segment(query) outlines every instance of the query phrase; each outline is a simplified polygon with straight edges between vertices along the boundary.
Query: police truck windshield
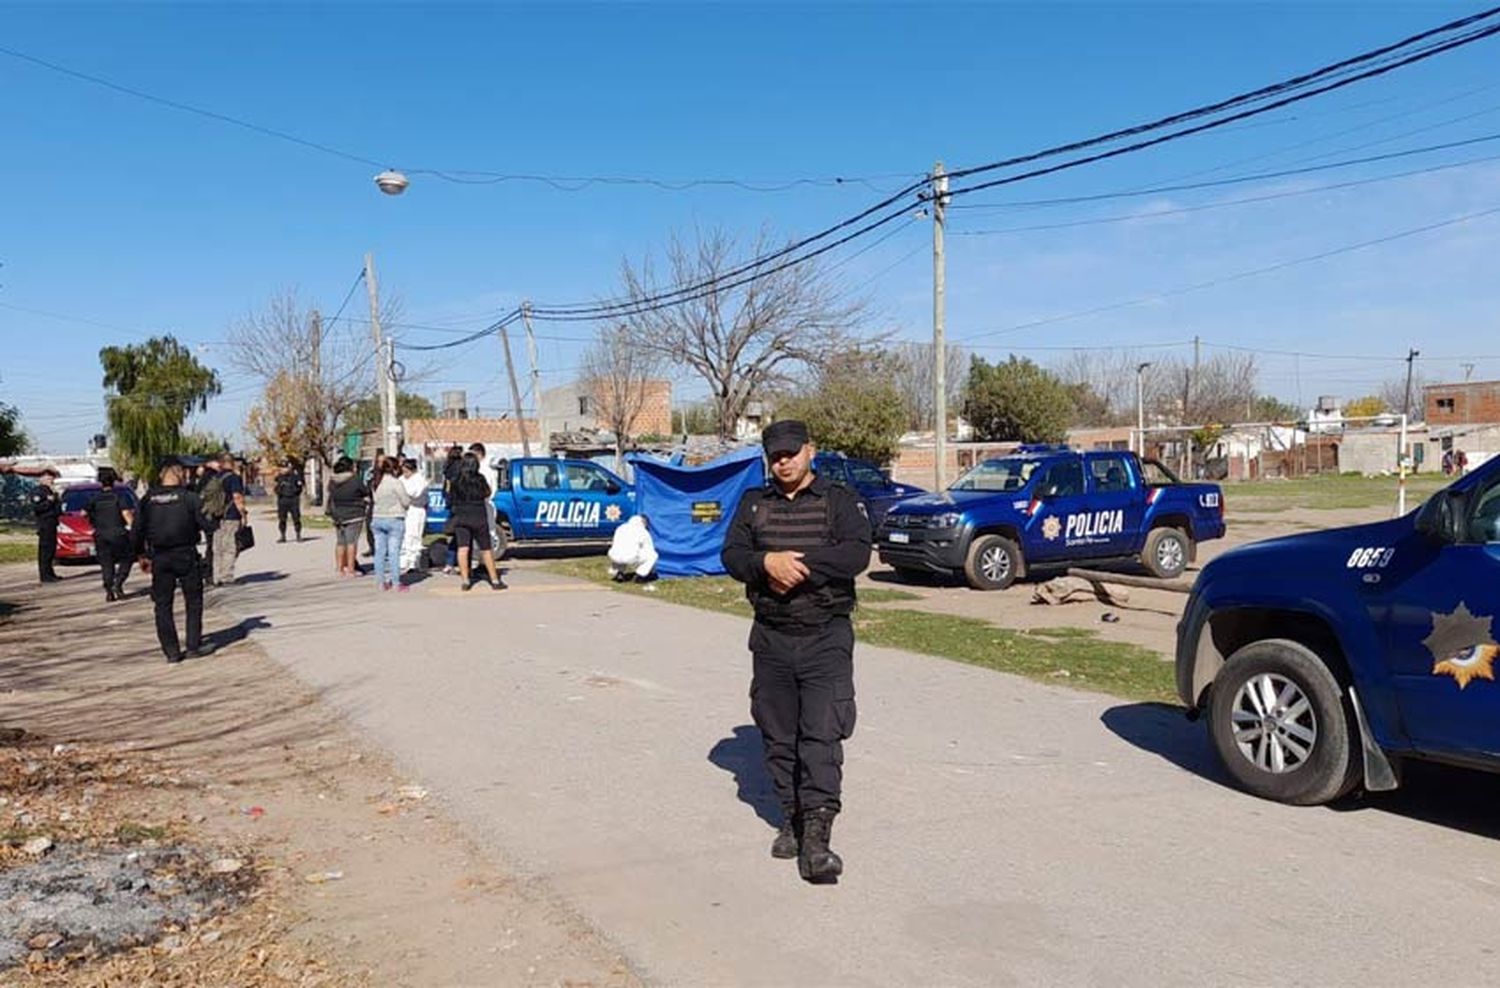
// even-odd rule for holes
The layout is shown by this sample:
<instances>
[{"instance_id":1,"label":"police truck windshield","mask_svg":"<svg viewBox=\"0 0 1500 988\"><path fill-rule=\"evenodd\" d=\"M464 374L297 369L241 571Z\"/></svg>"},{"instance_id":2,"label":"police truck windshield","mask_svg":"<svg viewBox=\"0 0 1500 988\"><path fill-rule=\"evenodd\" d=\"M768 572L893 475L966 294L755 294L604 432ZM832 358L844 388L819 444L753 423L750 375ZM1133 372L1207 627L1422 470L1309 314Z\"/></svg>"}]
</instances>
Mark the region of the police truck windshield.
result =
<instances>
[{"instance_id":1,"label":"police truck windshield","mask_svg":"<svg viewBox=\"0 0 1500 988\"><path fill-rule=\"evenodd\" d=\"M960 477L950 486L949 490L1008 492L1019 491L1026 486L1039 464L1037 460L1025 458L1008 458L983 461Z\"/></svg>"}]
</instances>

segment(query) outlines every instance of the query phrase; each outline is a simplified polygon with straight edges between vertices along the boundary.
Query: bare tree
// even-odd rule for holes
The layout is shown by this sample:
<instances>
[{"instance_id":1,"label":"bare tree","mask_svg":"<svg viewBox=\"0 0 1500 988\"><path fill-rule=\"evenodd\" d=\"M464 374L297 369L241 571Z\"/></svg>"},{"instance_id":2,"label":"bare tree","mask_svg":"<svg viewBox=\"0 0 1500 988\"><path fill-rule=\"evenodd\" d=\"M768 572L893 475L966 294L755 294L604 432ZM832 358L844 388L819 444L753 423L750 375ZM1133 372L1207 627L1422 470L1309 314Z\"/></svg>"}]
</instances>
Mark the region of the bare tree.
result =
<instances>
[{"instance_id":1,"label":"bare tree","mask_svg":"<svg viewBox=\"0 0 1500 988\"><path fill-rule=\"evenodd\" d=\"M331 464L342 444L344 421L352 405L375 390L377 363L367 325L353 321L334 324L320 321L313 310L303 305L295 290L286 290L271 297L263 309L249 313L229 329L233 365L260 380L265 390L247 420L247 428L266 454L279 458L317 458L325 467ZM382 322L394 323L399 316L399 302L392 298L383 309Z\"/></svg>"},{"instance_id":2,"label":"bare tree","mask_svg":"<svg viewBox=\"0 0 1500 988\"><path fill-rule=\"evenodd\" d=\"M1200 362L1196 368L1192 361L1174 358L1162 362L1156 367L1157 375L1154 379L1153 406L1158 414L1184 425L1245 421L1252 417L1257 395L1259 367L1254 354L1227 352L1215 354Z\"/></svg>"},{"instance_id":3,"label":"bare tree","mask_svg":"<svg viewBox=\"0 0 1500 988\"><path fill-rule=\"evenodd\" d=\"M1407 385L1405 373L1382 382L1377 392L1387 411L1400 415L1406 408ZM1410 395L1410 418L1415 421L1425 418L1424 397L1424 389L1433 383L1422 371L1414 368L1411 378Z\"/></svg>"},{"instance_id":4,"label":"bare tree","mask_svg":"<svg viewBox=\"0 0 1500 988\"><path fill-rule=\"evenodd\" d=\"M907 428L913 430L935 429L936 400L934 347L930 344L911 342L898 345L891 350L887 364L894 385L901 396L907 418ZM949 346L945 348L946 390L950 414L956 414L960 406L969 366L969 355L965 347Z\"/></svg>"},{"instance_id":5,"label":"bare tree","mask_svg":"<svg viewBox=\"0 0 1500 988\"><path fill-rule=\"evenodd\" d=\"M639 301L667 290L702 284L708 287L689 294L682 303L628 315L623 322L628 344L687 367L708 383L721 438L732 438L746 406L786 380L797 366L818 366L850 346L850 333L861 307L843 300L815 261L772 272L736 287L719 286L723 274L733 268L738 246L732 235L719 230L696 234L690 245L674 234L666 249L667 275L659 280L648 257L636 268L627 260L622 268L626 296ZM771 243L764 233L749 246L756 257L766 253Z\"/></svg>"},{"instance_id":6,"label":"bare tree","mask_svg":"<svg viewBox=\"0 0 1500 988\"><path fill-rule=\"evenodd\" d=\"M606 424L615 435L617 470L623 470L624 452L635 431L635 423L644 410L662 363L661 353L633 345L626 326L601 327L595 341L585 353L582 361L584 385L595 407L595 417Z\"/></svg>"}]
</instances>

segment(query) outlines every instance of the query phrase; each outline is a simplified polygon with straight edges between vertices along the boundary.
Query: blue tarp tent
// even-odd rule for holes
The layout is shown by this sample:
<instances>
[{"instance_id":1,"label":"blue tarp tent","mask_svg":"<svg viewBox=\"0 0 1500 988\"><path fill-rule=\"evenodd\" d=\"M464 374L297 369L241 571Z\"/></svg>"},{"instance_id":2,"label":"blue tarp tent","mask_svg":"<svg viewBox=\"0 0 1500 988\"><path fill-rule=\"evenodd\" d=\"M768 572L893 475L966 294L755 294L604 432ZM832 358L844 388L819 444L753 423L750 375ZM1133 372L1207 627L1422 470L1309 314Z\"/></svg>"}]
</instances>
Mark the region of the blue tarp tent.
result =
<instances>
[{"instance_id":1,"label":"blue tarp tent","mask_svg":"<svg viewBox=\"0 0 1500 988\"><path fill-rule=\"evenodd\" d=\"M702 466L690 467L641 456L629 457L635 471L636 511L647 516L659 557L658 572L665 576L690 576L723 574L719 554L732 517L743 492L766 483L761 451L758 446L736 451Z\"/></svg>"}]
</instances>

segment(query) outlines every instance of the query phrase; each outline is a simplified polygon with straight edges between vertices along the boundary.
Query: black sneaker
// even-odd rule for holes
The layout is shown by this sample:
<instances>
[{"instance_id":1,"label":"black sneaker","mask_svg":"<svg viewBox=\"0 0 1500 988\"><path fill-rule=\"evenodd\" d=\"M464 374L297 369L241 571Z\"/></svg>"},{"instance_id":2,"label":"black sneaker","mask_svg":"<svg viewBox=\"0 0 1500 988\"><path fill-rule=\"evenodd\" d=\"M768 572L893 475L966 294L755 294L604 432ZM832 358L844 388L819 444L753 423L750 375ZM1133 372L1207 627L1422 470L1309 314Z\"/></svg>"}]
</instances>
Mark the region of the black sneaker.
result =
<instances>
[{"instance_id":1,"label":"black sneaker","mask_svg":"<svg viewBox=\"0 0 1500 988\"><path fill-rule=\"evenodd\" d=\"M184 660L185 656L184 652L178 651L177 653L166 655L166 662L169 664L176 664L180 663Z\"/></svg>"},{"instance_id":2,"label":"black sneaker","mask_svg":"<svg viewBox=\"0 0 1500 988\"><path fill-rule=\"evenodd\" d=\"M196 647L190 648L185 653L187 657L196 658L204 658L213 654L216 650L217 646L213 643L205 642Z\"/></svg>"},{"instance_id":3,"label":"black sneaker","mask_svg":"<svg viewBox=\"0 0 1500 988\"><path fill-rule=\"evenodd\" d=\"M119 599L119 597L115 589L111 586L106 588L106 602L114 602Z\"/></svg>"},{"instance_id":4,"label":"black sneaker","mask_svg":"<svg viewBox=\"0 0 1500 988\"><path fill-rule=\"evenodd\" d=\"M634 582L639 585L649 584L655 582L658 578L657 574L653 573L652 574L643 576L638 574L634 578Z\"/></svg>"},{"instance_id":5,"label":"black sneaker","mask_svg":"<svg viewBox=\"0 0 1500 988\"><path fill-rule=\"evenodd\" d=\"M502 579L498 579L490 583L491 589L496 591L500 591L508 589L508 587Z\"/></svg>"},{"instance_id":6,"label":"black sneaker","mask_svg":"<svg viewBox=\"0 0 1500 988\"><path fill-rule=\"evenodd\" d=\"M631 574L622 571L613 575L612 581L616 583L629 583L632 578Z\"/></svg>"},{"instance_id":7,"label":"black sneaker","mask_svg":"<svg viewBox=\"0 0 1500 988\"><path fill-rule=\"evenodd\" d=\"M468 591L472 589L473 585L473 580L465 580L461 585L461 591Z\"/></svg>"},{"instance_id":8,"label":"black sneaker","mask_svg":"<svg viewBox=\"0 0 1500 988\"><path fill-rule=\"evenodd\" d=\"M278 543L285 543L287 540L285 535L281 535L277 540Z\"/></svg>"}]
</instances>

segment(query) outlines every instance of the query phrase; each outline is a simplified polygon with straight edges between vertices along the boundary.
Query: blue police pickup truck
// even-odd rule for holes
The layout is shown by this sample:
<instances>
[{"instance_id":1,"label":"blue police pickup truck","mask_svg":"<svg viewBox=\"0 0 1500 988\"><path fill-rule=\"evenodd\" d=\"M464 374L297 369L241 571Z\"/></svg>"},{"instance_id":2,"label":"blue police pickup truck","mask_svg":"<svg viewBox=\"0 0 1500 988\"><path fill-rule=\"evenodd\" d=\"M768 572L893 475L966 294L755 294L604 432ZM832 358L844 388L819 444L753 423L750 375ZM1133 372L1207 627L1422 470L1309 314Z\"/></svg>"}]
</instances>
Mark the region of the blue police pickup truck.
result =
<instances>
[{"instance_id":1,"label":"blue police pickup truck","mask_svg":"<svg viewBox=\"0 0 1500 988\"><path fill-rule=\"evenodd\" d=\"M497 461L498 489L493 496L502 542L610 541L616 528L635 513L635 492L632 486L610 471L590 461L547 458L522 458ZM440 484L429 488L426 533L442 533L449 518L447 503ZM497 555L504 550L504 545L496 547Z\"/></svg>"},{"instance_id":2,"label":"blue police pickup truck","mask_svg":"<svg viewBox=\"0 0 1500 988\"><path fill-rule=\"evenodd\" d=\"M979 463L943 492L906 499L893 507L875 533L879 560L907 578L926 573L963 575L971 587L982 590L1002 590L1032 569L1073 564L1139 560L1155 577L1179 577L1194 557L1197 543L1224 536L1223 496L1217 484L1183 484L1164 467L1125 451L1082 452L1059 446L1022 446L1015 454Z\"/></svg>"},{"instance_id":3,"label":"blue police pickup truck","mask_svg":"<svg viewBox=\"0 0 1500 988\"><path fill-rule=\"evenodd\" d=\"M834 452L819 452L814 460L813 469L818 475L851 488L859 495L872 526L878 526L885 517L892 505L906 498L923 493L922 488L893 482L888 474L873 463Z\"/></svg>"},{"instance_id":4,"label":"blue police pickup truck","mask_svg":"<svg viewBox=\"0 0 1500 988\"><path fill-rule=\"evenodd\" d=\"M1394 789L1404 759L1429 759L1500 771L1500 685L1495 678L1500 649L1495 622L1500 608L1500 459L1492 459L1403 517L1374 524L1283 537L1234 549L1203 567L1178 627L1176 670L1178 692L1193 718L1203 714L1219 757L1237 782L1255 795L1300 806L1327 803L1360 786L1368 790Z\"/></svg>"}]
</instances>

